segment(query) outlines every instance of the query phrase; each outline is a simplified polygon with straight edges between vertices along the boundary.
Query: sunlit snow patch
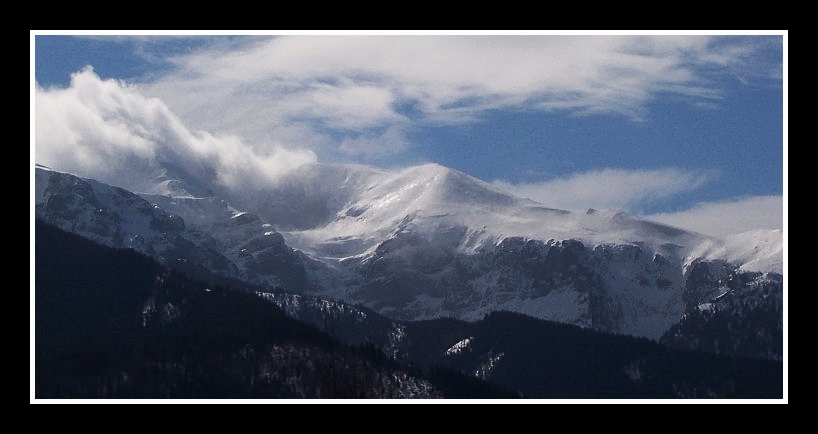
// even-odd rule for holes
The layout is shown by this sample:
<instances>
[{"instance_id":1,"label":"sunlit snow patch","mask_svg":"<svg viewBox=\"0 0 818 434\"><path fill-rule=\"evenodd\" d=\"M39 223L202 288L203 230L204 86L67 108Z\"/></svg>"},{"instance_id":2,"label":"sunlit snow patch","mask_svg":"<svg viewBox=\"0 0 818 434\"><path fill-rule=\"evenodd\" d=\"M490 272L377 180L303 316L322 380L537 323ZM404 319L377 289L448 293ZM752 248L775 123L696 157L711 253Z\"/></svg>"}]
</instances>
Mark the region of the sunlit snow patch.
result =
<instances>
[{"instance_id":1,"label":"sunlit snow patch","mask_svg":"<svg viewBox=\"0 0 818 434\"><path fill-rule=\"evenodd\" d=\"M445 355L453 355L461 353L464 349L468 348L468 347L475 338L474 337L470 337L461 340L453 345L453 346L446 350Z\"/></svg>"}]
</instances>

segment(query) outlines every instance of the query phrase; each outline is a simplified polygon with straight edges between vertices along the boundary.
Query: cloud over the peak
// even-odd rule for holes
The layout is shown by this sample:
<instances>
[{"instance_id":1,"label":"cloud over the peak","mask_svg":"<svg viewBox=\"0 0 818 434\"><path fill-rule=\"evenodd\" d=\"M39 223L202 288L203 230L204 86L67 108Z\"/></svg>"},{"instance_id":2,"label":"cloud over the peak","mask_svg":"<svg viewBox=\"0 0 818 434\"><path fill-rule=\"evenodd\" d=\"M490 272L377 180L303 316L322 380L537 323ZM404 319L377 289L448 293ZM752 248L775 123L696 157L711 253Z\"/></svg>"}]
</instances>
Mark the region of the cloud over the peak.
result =
<instances>
[{"instance_id":1,"label":"cloud over the peak","mask_svg":"<svg viewBox=\"0 0 818 434\"><path fill-rule=\"evenodd\" d=\"M646 105L660 93L687 97L695 104L717 102L722 93L707 77L715 70L738 75L759 44L737 37L682 36L478 35L333 35L313 36L293 35L268 38L250 38L247 43L204 49L170 58L176 69L154 81L139 85L146 95L159 96L193 128L233 132L261 145L274 138L282 143L352 155L380 155L407 148L406 134L413 126L450 125L471 121L491 110L558 111L571 114L615 114L639 121L647 115Z\"/></svg>"},{"instance_id":2,"label":"cloud over the peak","mask_svg":"<svg viewBox=\"0 0 818 434\"><path fill-rule=\"evenodd\" d=\"M716 177L713 171L687 170L667 168L666 169L644 170L603 169L573 174L567 177L536 183L515 184L500 180L494 181L494 185L518 196L528 198L552 207L573 210L584 210L589 208L604 209L619 209L633 212L679 194L696 190Z\"/></svg>"},{"instance_id":3,"label":"cloud over the peak","mask_svg":"<svg viewBox=\"0 0 818 434\"><path fill-rule=\"evenodd\" d=\"M72 75L70 87L47 89L38 87L35 91L35 161L58 170L71 172L137 191L156 191L156 181L145 178L145 173L160 177L167 168L184 171L195 179L207 179L218 187L229 189L255 188L274 181L281 174L303 163L315 161L316 157L312 151L286 149L275 145L263 149L251 147L236 136L212 134L188 128L160 99L144 97L135 87L116 80L103 80L89 67Z\"/></svg>"},{"instance_id":4,"label":"cloud over the peak","mask_svg":"<svg viewBox=\"0 0 818 434\"><path fill-rule=\"evenodd\" d=\"M768 196L753 196L718 202L701 203L687 210L674 213L661 213L645 216L649 219L675 226L689 229L715 236L726 236L757 229L783 229L784 211L783 196L776 195Z\"/></svg>"}]
</instances>

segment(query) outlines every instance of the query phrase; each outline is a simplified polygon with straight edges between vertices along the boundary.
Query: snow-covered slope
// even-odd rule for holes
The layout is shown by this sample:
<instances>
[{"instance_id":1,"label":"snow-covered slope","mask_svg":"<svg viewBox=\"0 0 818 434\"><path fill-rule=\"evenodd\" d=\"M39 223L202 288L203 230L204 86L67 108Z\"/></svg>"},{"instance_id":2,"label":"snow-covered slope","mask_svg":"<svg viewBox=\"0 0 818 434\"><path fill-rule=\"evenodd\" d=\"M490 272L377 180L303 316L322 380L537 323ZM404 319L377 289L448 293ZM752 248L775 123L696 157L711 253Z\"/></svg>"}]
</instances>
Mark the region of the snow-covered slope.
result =
<instances>
[{"instance_id":1,"label":"snow-covered slope","mask_svg":"<svg viewBox=\"0 0 818 434\"><path fill-rule=\"evenodd\" d=\"M712 259L722 259L734 264L739 264L742 270L751 271L783 273L783 232L777 228L769 230L757 230L744 232L730 236L720 240L714 239L699 245L691 252L691 256Z\"/></svg>"},{"instance_id":2,"label":"snow-covered slope","mask_svg":"<svg viewBox=\"0 0 818 434\"><path fill-rule=\"evenodd\" d=\"M164 263L183 262L189 261L214 272L236 277L236 270L229 258L225 256L218 243L205 233L188 230L183 219L167 212L128 191L90 180L38 167L35 173L36 188L35 209L37 216L63 229L78 233L99 243L114 247L131 248L156 258Z\"/></svg>"},{"instance_id":3,"label":"snow-covered slope","mask_svg":"<svg viewBox=\"0 0 818 434\"><path fill-rule=\"evenodd\" d=\"M126 190L42 167L37 167L35 174L35 210L37 217L66 230L77 233L104 245L134 249L165 263L194 274L198 277L212 273L235 279L241 279L256 283L304 289L306 280L301 256L294 252L284 242L283 237L266 224L259 222L258 217L235 210L224 201L213 197L195 198L187 195L176 197L147 194L140 196Z\"/></svg>"},{"instance_id":4,"label":"snow-covered slope","mask_svg":"<svg viewBox=\"0 0 818 434\"><path fill-rule=\"evenodd\" d=\"M508 236L542 240L556 240L575 239L587 244L642 242L658 248L669 243L688 248L705 241L707 237L645 220L616 211L594 211L576 213L550 208L532 201L515 197L473 177L436 164L427 164L393 172L373 172L361 167L357 173L355 190L347 188L348 182L343 182L343 194L313 208L325 209L330 215L326 222L295 230L284 230L294 223L282 222L282 232L291 246L322 258L340 260L345 258L371 255L378 245L402 232L408 232L447 244L458 242L458 251L473 252L482 247L497 244ZM350 178L349 167L324 165L321 173L333 173L329 180L341 178L336 173L345 173L345 180ZM302 208L298 199L286 203ZM315 196L305 195L305 201L312 201ZM302 190L319 190L314 186ZM302 179L299 185L310 184Z\"/></svg>"},{"instance_id":5,"label":"snow-covered slope","mask_svg":"<svg viewBox=\"0 0 818 434\"><path fill-rule=\"evenodd\" d=\"M221 258L221 269L256 283L275 285L328 298L361 304L402 321L448 316L474 321L495 310L507 310L602 330L658 338L693 305L707 302L713 291L689 287L688 268L702 261L721 261L737 274L753 271L782 273L782 232L747 233L723 240L649 221L617 210L576 212L554 209L507 193L470 176L433 163L392 171L357 165L307 164L289 172L274 185L250 192L215 194L204 179L186 180L182 171L167 170L156 180L160 186L138 196L94 182L38 169L36 190L38 214L69 229L110 245L123 245L122 240L140 240L158 252L176 251L176 259L202 260L202 267L216 267L209 256ZM696 280L696 284L718 288L722 283L716 275Z\"/></svg>"}]
</instances>

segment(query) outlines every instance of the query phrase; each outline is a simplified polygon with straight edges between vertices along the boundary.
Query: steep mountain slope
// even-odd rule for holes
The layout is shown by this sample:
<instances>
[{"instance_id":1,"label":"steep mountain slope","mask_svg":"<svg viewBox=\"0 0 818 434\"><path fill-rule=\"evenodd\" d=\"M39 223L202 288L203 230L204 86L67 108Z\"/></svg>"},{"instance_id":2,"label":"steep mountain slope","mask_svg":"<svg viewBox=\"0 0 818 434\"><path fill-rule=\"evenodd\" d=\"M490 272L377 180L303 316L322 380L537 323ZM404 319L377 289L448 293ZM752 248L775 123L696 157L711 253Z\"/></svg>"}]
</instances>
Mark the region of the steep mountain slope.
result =
<instances>
[{"instance_id":1,"label":"steep mountain slope","mask_svg":"<svg viewBox=\"0 0 818 434\"><path fill-rule=\"evenodd\" d=\"M351 196L348 188L340 189L344 194L331 196L320 208L332 214L328 221L294 231L282 230L289 245L320 258L340 260L373 254L378 245L403 232L409 232L424 237L439 240L438 244L451 245L460 251L469 253L489 245L495 245L507 237L521 237L546 241L572 239L579 240L587 244L634 242L649 243L654 249L671 242L682 246L698 244L707 237L647 221L615 211L578 213L548 208L538 203L512 196L466 174L435 164L427 164L393 172L373 172L363 167L357 170L368 172L356 176L369 182L354 182L356 189ZM343 174L349 180L351 167L321 165L324 182L332 182ZM293 174L291 183L308 186L313 178ZM299 199L286 200L282 197L274 202L302 209ZM262 206L257 212L266 216L268 210ZM305 195L303 201L313 202L315 198ZM282 222L282 226L290 226L290 222ZM444 239L439 239L442 234L449 235Z\"/></svg>"}]
</instances>

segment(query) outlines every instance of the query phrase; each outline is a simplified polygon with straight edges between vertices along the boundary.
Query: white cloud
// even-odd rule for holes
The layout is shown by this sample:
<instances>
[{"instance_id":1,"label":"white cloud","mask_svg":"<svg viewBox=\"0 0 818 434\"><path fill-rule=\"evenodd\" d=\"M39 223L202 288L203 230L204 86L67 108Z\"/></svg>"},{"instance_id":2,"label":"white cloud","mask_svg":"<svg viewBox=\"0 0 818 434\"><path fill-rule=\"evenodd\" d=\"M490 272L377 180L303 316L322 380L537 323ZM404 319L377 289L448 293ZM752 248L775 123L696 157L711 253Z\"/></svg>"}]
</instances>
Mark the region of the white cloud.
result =
<instances>
[{"instance_id":1,"label":"white cloud","mask_svg":"<svg viewBox=\"0 0 818 434\"><path fill-rule=\"evenodd\" d=\"M329 147L352 154L382 154L403 150L401 140L374 137L384 132L430 124L447 125L471 121L489 109L556 110L574 114L611 113L641 120L646 114L646 104L662 92L690 97L692 102L712 104L721 96L704 71L738 71L757 45L743 38L714 39L708 36L483 36L395 36L287 36L250 39L247 44L233 43L170 58L176 69L161 78L139 86L148 95L159 97L194 128L235 133L262 147L272 141L316 150ZM409 103L415 112L409 117L397 108Z\"/></svg>"},{"instance_id":2,"label":"white cloud","mask_svg":"<svg viewBox=\"0 0 818 434\"><path fill-rule=\"evenodd\" d=\"M633 170L607 169L590 171L571 175L567 177L537 183L515 184L500 180L492 182L494 185L518 196L528 198L554 208L574 210L585 210L590 208L603 209L619 209L633 212L645 206L656 203L682 193L696 190L715 177L715 173L711 171L686 170L671 168L654 170Z\"/></svg>"},{"instance_id":3,"label":"white cloud","mask_svg":"<svg viewBox=\"0 0 818 434\"><path fill-rule=\"evenodd\" d=\"M286 149L280 146L269 146L263 151L251 148L235 136L216 136L206 132L188 129L159 99L144 97L133 87L115 80L101 80L90 67L72 75L70 87L63 89L35 89L35 161L55 169L79 174L136 191L152 191L157 187L145 174L161 175L163 166L184 170L195 179L214 181L216 186L230 190L235 189L256 188L268 182L273 182L283 173L304 163L317 160L312 151Z\"/></svg>"},{"instance_id":4,"label":"white cloud","mask_svg":"<svg viewBox=\"0 0 818 434\"><path fill-rule=\"evenodd\" d=\"M728 201L703 203L684 211L673 213L664 213L649 215L646 218L674 226L692 230L706 234L720 237L758 229L783 229L784 208L783 201L783 196L773 195L771 196L756 196L737 199Z\"/></svg>"}]
</instances>

